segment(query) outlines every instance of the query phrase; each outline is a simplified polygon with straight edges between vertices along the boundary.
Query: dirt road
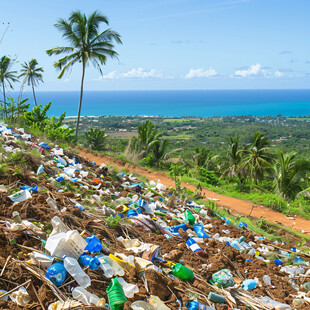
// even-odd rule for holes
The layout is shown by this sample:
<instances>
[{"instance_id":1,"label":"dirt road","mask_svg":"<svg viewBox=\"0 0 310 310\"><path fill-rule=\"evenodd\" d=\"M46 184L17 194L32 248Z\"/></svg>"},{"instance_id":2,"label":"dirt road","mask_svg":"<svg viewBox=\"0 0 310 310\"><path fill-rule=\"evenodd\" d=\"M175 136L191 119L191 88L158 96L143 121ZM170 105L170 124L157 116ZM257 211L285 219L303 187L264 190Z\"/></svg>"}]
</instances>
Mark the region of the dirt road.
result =
<instances>
[{"instance_id":1,"label":"dirt road","mask_svg":"<svg viewBox=\"0 0 310 310\"><path fill-rule=\"evenodd\" d=\"M218 199L217 204L230 210L231 213L235 215L251 215L252 217L259 218L262 216L268 221L275 223L280 223L295 230L303 232L308 235L310 235L310 221L300 217L296 217L293 219L289 219L283 214L261 205L257 205L253 208L253 203L249 201L222 195L211 191L203 187L202 193L206 198ZM156 182L159 178L162 184L169 186L174 186L174 181L167 176L164 172L157 172L141 167L123 161L103 154L97 155L92 154L89 150L79 148L79 155L97 163L99 165L103 163L111 165L119 169L126 168L132 173L134 172ZM181 185L193 191L195 190L195 186L183 182Z\"/></svg>"}]
</instances>

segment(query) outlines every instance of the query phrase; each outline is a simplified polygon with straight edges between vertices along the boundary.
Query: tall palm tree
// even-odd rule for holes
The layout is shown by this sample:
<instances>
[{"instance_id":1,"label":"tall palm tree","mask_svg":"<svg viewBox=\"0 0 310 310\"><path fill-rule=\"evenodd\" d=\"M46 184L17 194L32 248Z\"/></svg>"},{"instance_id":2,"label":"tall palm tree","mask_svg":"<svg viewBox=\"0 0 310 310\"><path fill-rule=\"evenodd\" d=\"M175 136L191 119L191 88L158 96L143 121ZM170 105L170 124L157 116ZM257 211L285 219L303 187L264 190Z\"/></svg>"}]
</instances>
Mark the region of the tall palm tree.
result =
<instances>
[{"instance_id":1,"label":"tall palm tree","mask_svg":"<svg viewBox=\"0 0 310 310\"><path fill-rule=\"evenodd\" d=\"M42 74L44 71L42 67L38 67L38 63L36 59L32 59L27 63L26 61L22 66L21 73L18 78L23 77L24 77L23 83L24 85L27 81L28 86L32 86L33 95L35 104L37 107L37 103L34 88L38 86L39 82L43 82L43 78Z\"/></svg>"},{"instance_id":2,"label":"tall palm tree","mask_svg":"<svg viewBox=\"0 0 310 310\"><path fill-rule=\"evenodd\" d=\"M107 29L99 32L99 29L102 24L108 25L108 19L100 13L96 11L87 17L79 11L73 11L68 20L64 19L60 19L54 26L61 32L63 37L68 42L69 46L57 47L50 49L46 51L49 56L53 55L68 54L54 63L54 67L62 71L57 78L62 78L65 72L70 70L75 63L82 63L82 74L80 90L80 96L78 112L78 116L76 124L75 137L77 139L83 95L83 88L86 66L90 61L99 71L102 74L101 66L105 64L108 58L114 58L118 55L114 48L113 42L122 43L119 34L111 29Z\"/></svg>"},{"instance_id":3,"label":"tall palm tree","mask_svg":"<svg viewBox=\"0 0 310 310\"><path fill-rule=\"evenodd\" d=\"M10 71L11 68L13 64L13 60L7 56L3 56L0 60L0 84L2 85L3 97L3 108L5 112L5 117L7 117L6 104L6 94L5 90L6 86L6 82L9 86L9 87L13 89L12 82L14 82L18 81L18 79L16 75L17 71Z\"/></svg>"},{"instance_id":4,"label":"tall palm tree","mask_svg":"<svg viewBox=\"0 0 310 310\"><path fill-rule=\"evenodd\" d=\"M257 185L257 180L262 180L265 171L269 169L272 162L273 161L271 153L269 152L270 146L269 138L259 131L257 131L254 135L251 143L247 149L240 151L244 156L241 165L241 169L249 168L249 175L250 179L254 180Z\"/></svg>"},{"instance_id":5,"label":"tall palm tree","mask_svg":"<svg viewBox=\"0 0 310 310\"><path fill-rule=\"evenodd\" d=\"M306 188L307 186L306 177L310 170L310 162L304 159L296 159L296 153L284 154L280 152L276 161L273 167L274 172L274 176L275 190L285 199L295 199L296 196L305 196L309 197L310 193L310 187Z\"/></svg>"}]
</instances>

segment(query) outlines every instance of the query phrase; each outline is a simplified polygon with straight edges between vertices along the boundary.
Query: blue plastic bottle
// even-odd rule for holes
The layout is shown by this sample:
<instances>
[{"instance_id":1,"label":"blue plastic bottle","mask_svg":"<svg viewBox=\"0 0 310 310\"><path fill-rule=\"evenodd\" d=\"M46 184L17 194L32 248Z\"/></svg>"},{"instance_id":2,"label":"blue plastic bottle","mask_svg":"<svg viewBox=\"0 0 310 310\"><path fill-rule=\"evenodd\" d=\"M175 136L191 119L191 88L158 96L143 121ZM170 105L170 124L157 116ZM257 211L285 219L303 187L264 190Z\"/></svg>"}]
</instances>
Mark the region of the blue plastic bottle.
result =
<instances>
[{"instance_id":1,"label":"blue plastic bottle","mask_svg":"<svg viewBox=\"0 0 310 310\"><path fill-rule=\"evenodd\" d=\"M186 307L190 310L215 310L215 308L207 306L196 301L191 301L186 304Z\"/></svg>"},{"instance_id":2,"label":"blue plastic bottle","mask_svg":"<svg viewBox=\"0 0 310 310\"><path fill-rule=\"evenodd\" d=\"M48 268L45 274L45 277L51 281L55 286L59 286L64 282L65 278L66 278L67 272L64 266L63 262L56 262Z\"/></svg>"},{"instance_id":3,"label":"blue plastic bottle","mask_svg":"<svg viewBox=\"0 0 310 310\"><path fill-rule=\"evenodd\" d=\"M169 228L170 232L174 234L178 234L178 231L179 229L183 229L185 232L187 229L187 228L186 224L178 224L180 225L173 226Z\"/></svg>"},{"instance_id":4,"label":"blue plastic bottle","mask_svg":"<svg viewBox=\"0 0 310 310\"><path fill-rule=\"evenodd\" d=\"M201 238L209 238L208 234L205 233L204 228L202 223L197 223L193 225L194 230L198 237Z\"/></svg>"},{"instance_id":5,"label":"blue plastic bottle","mask_svg":"<svg viewBox=\"0 0 310 310\"><path fill-rule=\"evenodd\" d=\"M138 214L136 210L134 209L130 209L129 211L128 209L127 216L129 218L134 216L138 216Z\"/></svg>"},{"instance_id":6,"label":"blue plastic bottle","mask_svg":"<svg viewBox=\"0 0 310 310\"><path fill-rule=\"evenodd\" d=\"M88 266L90 268L88 269L94 270L98 269L100 265L100 262L98 258L97 257L93 257L89 255L85 254L82 254L79 258L78 262L82 265L84 266Z\"/></svg>"},{"instance_id":7,"label":"blue plastic bottle","mask_svg":"<svg viewBox=\"0 0 310 310\"><path fill-rule=\"evenodd\" d=\"M99 239L94 235L90 236L92 237L86 237L86 242L88 243L84 250L89 252L91 253L96 252L100 252L102 249L102 245Z\"/></svg>"},{"instance_id":8,"label":"blue plastic bottle","mask_svg":"<svg viewBox=\"0 0 310 310\"><path fill-rule=\"evenodd\" d=\"M201 248L196 242L194 239L190 238L186 241L186 245L195 253L202 257L205 257L206 254L205 253Z\"/></svg>"},{"instance_id":9,"label":"blue plastic bottle","mask_svg":"<svg viewBox=\"0 0 310 310\"><path fill-rule=\"evenodd\" d=\"M64 180L63 176L60 176L55 179L57 182L60 182Z\"/></svg>"}]
</instances>

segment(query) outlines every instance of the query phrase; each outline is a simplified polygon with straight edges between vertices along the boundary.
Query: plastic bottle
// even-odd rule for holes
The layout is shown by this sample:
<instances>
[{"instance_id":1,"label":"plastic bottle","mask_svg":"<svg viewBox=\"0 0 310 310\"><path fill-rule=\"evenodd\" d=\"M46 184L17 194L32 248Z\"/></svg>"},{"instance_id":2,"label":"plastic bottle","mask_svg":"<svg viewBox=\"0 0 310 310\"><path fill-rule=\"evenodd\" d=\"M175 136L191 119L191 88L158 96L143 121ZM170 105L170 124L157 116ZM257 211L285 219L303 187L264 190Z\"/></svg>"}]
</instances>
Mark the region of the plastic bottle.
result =
<instances>
[{"instance_id":1,"label":"plastic bottle","mask_svg":"<svg viewBox=\"0 0 310 310\"><path fill-rule=\"evenodd\" d=\"M60 286L64 281L67 275L67 271L64 266L64 263L60 262L56 262L48 268L45 274L45 277L51 281L55 286Z\"/></svg>"},{"instance_id":2,"label":"plastic bottle","mask_svg":"<svg viewBox=\"0 0 310 310\"><path fill-rule=\"evenodd\" d=\"M64 177L62 176L60 176L55 179L57 182L60 182L64 180Z\"/></svg>"},{"instance_id":3,"label":"plastic bottle","mask_svg":"<svg viewBox=\"0 0 310 310\"><path fill-rule=\"evenodd\" d=\"M192 279L194 275L192 270L186 267L179 263L175 264L177 265L173 265L171 266L173 275L177 276L182 279L186 280L190 280Z\"/></svg>"},{"instance_id":4,"label":"plastic bottle","mask_svg":"<svg viewBox=\"0 0 310 310\"><path fill-rule=\"evenodd\" d=\"M205 233L203 224L201 223L197 223L193 225L194 230L198 237L201 238L206 239L204 238L209 238L209 235Z\"/></svg>"},{"instance_id":5,"label":"plastic bottle","mask_svg":"<svg viewBox=\"0 0 310 310\"><path fill-rule=\"evenodd\" d=\"M196 301L191 301L187 303L186 302L186 307L190 310L215 310L215 308L211 307L208 306L200 303Z\"/></svg>"},{"instance_id":6,"label":"plastic bottle","mask_svg":"<svg viewBox=\"0 0 310 310\"><path fill-rule=\"evenodd\" d=\"M108 260L103 257L103 255L98 255L100 256L95 256L99 259L100 263L100 267L104 272L104 276L107 278L111 278L113 275L114 274L113 269L109 263Z\"/></svg>"},{"instance_id":7,"label":"plastic bottle","mask_svg":"<svg viewBox=\"0 0 310 310\"><path fill-rule=\"evenodd\" d=\"M255 289L257 286L257 282L255 280L251 279L247 279L243 281L242 284L244 290L253 289Z\"/></svg>"},{"instance_id":8,"label":"plastic bottle","mask_svg":"<svg viewBox=\"0 0 310 310\"><path fill-rule=\"evenodd\" d=\"M84 288L87 288L91 283L90 277L86 274L80 266L77 260L71 257L65 257L64 260L64 266L65 268L69 273L76 281L78 284Z\"/></svg>"},{"instance_id":9,"label":"plastic bottle","mask_svg":"<svg viewBox=\"0 0 310 310\"><path fill-rule=\"evenodd\" d=\"M177 234L178 234L179 229L183 229L185 232L187 229L186 224L181 224L179 225L174 226L170 227L169 226L169 230L172 232L170 233Z\"/></svg>"},{"instance_id":10,"label":"plastic bottle","mask_svg":"<svg viewBox=\"0 0 310 310\"><path fill-rule=\"evenodd\" d=\"M143 301L136 301L131 304L131 308L134 310L142 310L140 309L149 310L155 310L157 309L152 306L152 305L147 302Z\"/></svg>"},{"instance_id":11,"label":"plastic bottle","mask_svg":"<svg viewBox=\"0 0 310 310\"><path fill-rule=\"evenodd\" d=\"M170 310L170 308L166 306L162 300L157 296L151 295L148 301L156 310Z\"/></svg>"},{"instance_id":12,"label":"plastic bottle","mask_svg":"<svg viewBox=\"0 0 310 310\"><path fill-rule=\"evenodd\" d=\"M100 252L102 249L102 245L99 239L94 235L90 236L92 237L88 237L86 238L87 246L85 247L85 251L89 251L91 253L96 252Z\"/></svg>"},{"instance_id":13,"label":"plastic bottle","mask_svg":"<svg viewBox=\"0 0 310 310\"><path fill-rule=\"evenodd\" d=\"M111 257L106 255L101 255L103 256L98 257L103 267L101 267L102 269L105 265L105 259L111 267L113 271L113 274L116 275L123 276L125 273L124 269L112 258Z\"/></svg>"},{"instance_id":14,"label":"plastic bottle","mask_svg":"<svg viewBox=\"0 0 310 310\"><path fill-rule=\"evenodd\" d=\"M206 255L205 253L194 239L190 238L186 241L186 244L191 250L192 251L202 257L205 257Z\"/></svg>"},{"instance_id":15,"label":"plastic bottle","mask_svg":"<svg viewBox=\"0 0 310 310\"><path fill-rule=\"evenodd\" d=\"M52 265L54 261L54 257L42 253L36 252L32 252L30 255L31 260L38 265L42 266L44 268L48 268Z\"/></svg>"},{"instance_id":16,"label":"plastic bottle","mask_svg":"<svg viewBox=\"0 0 310 310\"><path fill-rule=\"evenodd\" d=\"M86 290L82 287L75 287L72 291L72 295L75 300L77 300L81 302L85 305L92 305L90 304L96 305L99 303L100 299L94 294L92 294Z\"/></svg>"},{"instance_id":17,"label":"plastic bottle","mask_svg":"<svg viewBox=\"0 0 310 310\"><path fill-rule=\"evenodd\" d=\"M230 246L238 250L241 250L242 248L242 247L239 242L235 241L232 241L230 244Z\"/></svg>"},{"instance_id":18,"label":"plastic bottle","mask_svg":"<svg viewBox=\"0 0 310 310\"><path fill-rule=\"evenodd\" d=\"M139 289L137 285L128 283L122 278L118 278L118 281L121 285L123 289L124 293L127 298L131 298L135 295L134 294L139 292Z\"/></svg>"},{"instance_id":19,"label":"plastic bottle","mask_svg":"<svg viewBox=\"0 0 310 310\"><path fill-rule=\"evenodd\" d=\"M55 201L55 200L49 197L49 198L46 199L47 204L53 209L58 212L59 212L59 210Z\"/></svg>"},{"instance_id":20,"label":"plastic bottle","mask_svg":"<svg viewBox=\"0 0 310 310\"><path fill-rule=\"evenodd\" d=\"M225 297L219 294L213 293L215 292L210 292L208 296L208 299L214 302L215 303L221 304L225 303Z\"/></svg>"},{"instance_id":21,"label":"plastic bottle","mask_svg":"<svg viewBox=\"0 0 310 310\"><path fill-rule=\"evenodd\" d=\"M37 170L37 175L39 175L43 173L44 171L44 166L42 165L40 165Z\"/></svg>"},{"instance_id":22,"label":"plastic bottle","mask_svg":"<svg viewBox=\"0 0 310 310\"><path fill-rule=\"evenodd\" d=\"M195 223L195 218L190 210L186 209L184 215L185 217L188 221L190 225L194 225Z\"/></svg>"},{"instance_id":23,"label":"plastic bottle","mask_svg":"<svg viewBox=\"0 0 310 310\"><path fill-rule=\"evenodd\" d=\"M85 254L82 254L79 259L78 261L81 265L90 267L89 268L89 269L94 270L98 269L101 263L97 257L93 257L89 255Z\"/></svg>"},{"instance_id":24,"label":"plastic bottle","mask_svg":"<svg viewBox=\"0 0 310 310\"><path fill-rule=\"evenodd\" d=\"M108 297L109 303L111 310L118 310L123 309L123 307L124 305L127 300L127 298L126 298L122 287L118 281L118 278L116 277L117 278L113 278L110 283L106 290Z\"/></svg>"}]
</instances>

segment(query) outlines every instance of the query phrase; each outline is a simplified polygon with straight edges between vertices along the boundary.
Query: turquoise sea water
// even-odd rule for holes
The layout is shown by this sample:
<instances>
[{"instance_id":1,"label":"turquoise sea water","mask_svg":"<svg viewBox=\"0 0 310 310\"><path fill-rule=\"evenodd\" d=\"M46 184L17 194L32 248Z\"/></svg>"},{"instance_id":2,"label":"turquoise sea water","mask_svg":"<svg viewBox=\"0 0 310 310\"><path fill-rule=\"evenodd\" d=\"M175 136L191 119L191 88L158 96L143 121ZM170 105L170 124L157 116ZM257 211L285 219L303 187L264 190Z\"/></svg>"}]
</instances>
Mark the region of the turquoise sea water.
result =
<instances>
[{"instance_id":1,"label":"turquoise sea water","mask_svg":"<svg viewBox=\"0 0 310 310\"><path fill-rule=\"evenodd\" d=\"M88 91L84 92L84 96L81 114L85 116L107 115L120 116L132 115L163 116L200 116L204 117L211 116L248 115L264 116L281 114L284 116L306 116L310 115L310 90L186 90L182 91ZM54 91L52 92L37 92L37 100L39 104L45 104L52 100L52 106L49 114L58 116L65 111L67 116L73 116L77 115L78 104L79 100L79 92L75 91L61 92ZM25 93L23 97L30 97L30 104L33 104L32 93Z\"/></svg>"}]
</instances>

